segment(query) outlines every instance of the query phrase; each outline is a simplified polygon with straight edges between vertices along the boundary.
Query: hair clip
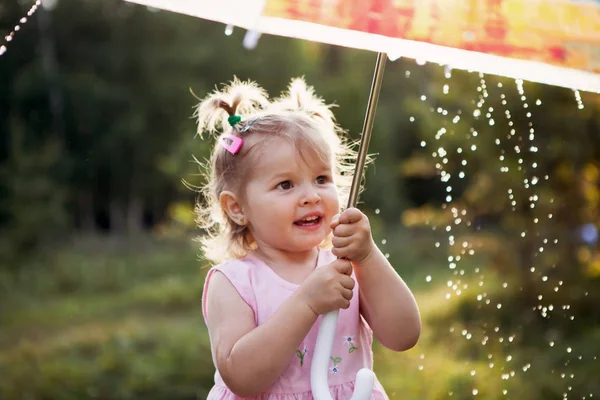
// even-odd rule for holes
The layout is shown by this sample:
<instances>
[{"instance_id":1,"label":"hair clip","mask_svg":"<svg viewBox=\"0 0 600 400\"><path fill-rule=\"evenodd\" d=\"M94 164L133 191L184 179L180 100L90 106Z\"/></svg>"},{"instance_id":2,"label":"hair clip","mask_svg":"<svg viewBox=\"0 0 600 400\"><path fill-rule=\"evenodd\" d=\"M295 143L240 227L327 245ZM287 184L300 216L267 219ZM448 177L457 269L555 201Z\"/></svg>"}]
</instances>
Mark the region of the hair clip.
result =
<instances>
[{"instance_id":1,"label":"hair clip","mask_svg":"<svg viewBox=\"0 0 600 400\"><path fill-rule=\"evenodd\" d=\"M259 118L260 117L256 117L247 122L239 131L241 132L239 133L243 133L249 130L252 126Z\"/></svg>"},{"instance_id":2,"label":"hair clip","mask_svg":"<svg viewBox=\"0 0 600 400\"><path fill-rule=\"evenodd\" d=\"M243 142L242 138L232 135L223 135L225 136L221 136L220 141L221 145L228 151L232 154L235 155L239 150L240 149Z\"/></svg>"}]
</instances>

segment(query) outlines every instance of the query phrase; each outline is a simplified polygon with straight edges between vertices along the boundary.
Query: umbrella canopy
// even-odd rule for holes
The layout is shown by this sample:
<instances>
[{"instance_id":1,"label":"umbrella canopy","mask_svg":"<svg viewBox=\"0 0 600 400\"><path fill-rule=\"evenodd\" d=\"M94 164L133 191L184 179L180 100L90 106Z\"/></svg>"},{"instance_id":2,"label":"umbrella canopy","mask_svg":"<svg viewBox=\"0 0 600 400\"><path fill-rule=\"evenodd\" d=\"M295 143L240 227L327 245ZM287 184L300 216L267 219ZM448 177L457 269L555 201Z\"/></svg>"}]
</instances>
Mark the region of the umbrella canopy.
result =
<instances>
[{"instance_id":1,"label":"umbrella canopy","mask_svg":"<svg viewBox=\"0 0 600 400\"><path fill-rule=\"evenodd\" d=\"M224 0L217 2L205 0L126 0L153 7L190 15L263 33L285 36L386 53L392 58L405 57L447 65L451 67L600 93L600 0L590 0L351 0Z\"/></svg>"}]
</instances>

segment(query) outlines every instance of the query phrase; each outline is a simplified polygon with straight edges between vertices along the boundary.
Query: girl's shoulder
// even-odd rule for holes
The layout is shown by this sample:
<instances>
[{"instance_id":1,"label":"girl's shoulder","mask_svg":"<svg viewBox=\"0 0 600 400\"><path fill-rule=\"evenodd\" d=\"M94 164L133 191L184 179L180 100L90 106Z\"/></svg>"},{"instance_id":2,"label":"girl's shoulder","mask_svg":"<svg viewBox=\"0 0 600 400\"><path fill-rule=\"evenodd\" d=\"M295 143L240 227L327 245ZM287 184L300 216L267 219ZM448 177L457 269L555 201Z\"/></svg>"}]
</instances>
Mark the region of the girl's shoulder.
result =
<instances>
[{"instance_id":1,"label":"girl's shoulder","mask_svg":"<svg viewBox=\"0 0 600 400\"><path fill-rule=\"evenodd\" d=\"M247 271L253 268L253 263L251 258L247 256L243 258L229 260L213 266L210 269L210 271L217 270L225 273L227 272L240 273L243 271Z\"/></svg>"},{"instance_id":2,"label":"girl's shoulder","mask_svg":"<svg viewBox=\"0 0 600 400\"><path fill-rule=\"evenodd\" d=\"M235 259L224 262L214 266L210 269L207 275L205 285L207 285L209 280L217 271L225 275L238 291L247 291L251 289L252 283L256 278L256 266L254 261L249 256L241 259Z\"/></svg>"},{"instance_id":3,"label":"girl's shoulder","mask_svg":"<svg viewBox=\"0 0 600 400\"><path fill-rule=\"evenodd\" d=\"M256 300L253 285L253 267L252 262L246 259L236 259L221 263L210 268L206 276L204 284L204 289L202 295L203 313L206 320L206 304L211 280L215 273L219 272L225 276L233 286L243 300L255 311L256 309Z\"/></svg>"}]
</instances>

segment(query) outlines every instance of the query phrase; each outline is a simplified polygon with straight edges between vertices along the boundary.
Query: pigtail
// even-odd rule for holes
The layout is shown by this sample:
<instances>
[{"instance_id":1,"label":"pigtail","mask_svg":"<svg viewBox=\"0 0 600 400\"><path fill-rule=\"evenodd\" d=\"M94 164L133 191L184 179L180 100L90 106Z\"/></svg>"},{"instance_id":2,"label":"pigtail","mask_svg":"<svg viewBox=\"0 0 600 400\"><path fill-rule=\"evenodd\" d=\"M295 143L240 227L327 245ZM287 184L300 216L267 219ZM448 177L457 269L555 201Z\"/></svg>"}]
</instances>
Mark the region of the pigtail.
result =
<instances>
[{"instance_id":1,"label":"pigtail","mask_svg":"<svg viewBox=\"0 0 600 400\"><path fill-rule=\"evenodd\" d=\"M316 95L313 87L308 85L303 78L294 78L290 83L286 92L273 103L272 108L277 112L299 112L304 113L324 127L321 132L329 145L333 153L336 173L335 179L338 189L341 201L346 202L349 194L357 155L355 150L359 141L351 141L346 132L339 126L331 109L335 105L329 105L320 97ZM372 161L372 157L367 157L367 163Z\"/></svg>"},{"instance_id":2,"label":"pigtail","mask_svg":"<svg viewBox=\"0 0 600 400\"><path fill-rule=\"evenodd\" d=\"M244 120L244 116L248 116L268 107L269 103L267 93L255 83L250 81L243 82L235 78L232 82L221 91L216 90L200 102L196 108L194 115L197 119L197 132L201 137L204 132L211 134L218 133L229 130L231 126L228 121L229 116L240 115Z\"/></svg>"},{"instance_id":3,"label":"pigtail","mask_svg":"<svg viewBox=\"0 0 600 400\"><path fill-rule=\"evenodd\" d=\"M336 125L334 115L330 109L331 105L325 104L324 100L316 95L313 87L306 84L304 78L293 78L288 87L288 91L283 93L281 97L274 101L273 108L278 111L301 111L306 113L312 118L325 123L333 129Z\"/></svg>"}]
</instances>

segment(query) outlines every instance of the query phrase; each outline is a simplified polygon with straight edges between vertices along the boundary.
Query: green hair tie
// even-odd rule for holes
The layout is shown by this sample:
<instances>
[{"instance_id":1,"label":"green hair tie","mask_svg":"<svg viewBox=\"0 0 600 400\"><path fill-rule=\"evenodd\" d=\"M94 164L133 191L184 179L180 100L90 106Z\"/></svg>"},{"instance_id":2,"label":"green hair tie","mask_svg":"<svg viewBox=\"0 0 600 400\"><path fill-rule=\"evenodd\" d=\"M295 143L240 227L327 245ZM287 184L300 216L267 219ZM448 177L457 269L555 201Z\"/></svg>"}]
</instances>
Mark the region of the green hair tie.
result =
<instances>
[{"instance_id":1,"label":"green hair tie","mask_svg":"<svg viewBox=\"0 0 600 400\"><path fill-rule=\"evenodd\" d=\"M233 127L237 124L241 122L241 116L237 115L232 115L228 117L228 123Z\"/></svg>"}]
</instances>

